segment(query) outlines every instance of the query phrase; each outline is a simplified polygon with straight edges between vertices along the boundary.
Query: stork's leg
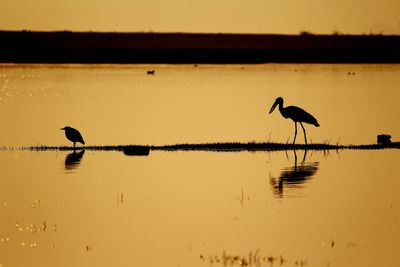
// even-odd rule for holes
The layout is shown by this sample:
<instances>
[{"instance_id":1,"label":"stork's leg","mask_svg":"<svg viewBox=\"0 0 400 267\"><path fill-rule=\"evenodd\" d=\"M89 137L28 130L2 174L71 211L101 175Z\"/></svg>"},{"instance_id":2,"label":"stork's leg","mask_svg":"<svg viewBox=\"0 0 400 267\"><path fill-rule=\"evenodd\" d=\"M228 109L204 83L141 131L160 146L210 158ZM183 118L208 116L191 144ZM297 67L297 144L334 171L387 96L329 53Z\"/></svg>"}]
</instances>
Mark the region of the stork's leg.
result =
<instances>
[{"instance_id":1,"label":"stork's leg","mask_svg":"<svg viewBox=\"0 0 400 267\"><path fill-rule=\"evenodd\" d=\"M295 144L295 142L297 134L297 122L295 122L295 134L293 144Z\"/></svg>"},{"instance_id":2,"label":"stork's leg","mask_svg":"<svg viewBox=\"0 0 400 267\"><path fill-rule=\"evenodd\" d=\"M300 124L303 130L305 140L305 144L307 145L307 141L306 132L304 127L301 121Z\"/></svg>"}]
</instances>

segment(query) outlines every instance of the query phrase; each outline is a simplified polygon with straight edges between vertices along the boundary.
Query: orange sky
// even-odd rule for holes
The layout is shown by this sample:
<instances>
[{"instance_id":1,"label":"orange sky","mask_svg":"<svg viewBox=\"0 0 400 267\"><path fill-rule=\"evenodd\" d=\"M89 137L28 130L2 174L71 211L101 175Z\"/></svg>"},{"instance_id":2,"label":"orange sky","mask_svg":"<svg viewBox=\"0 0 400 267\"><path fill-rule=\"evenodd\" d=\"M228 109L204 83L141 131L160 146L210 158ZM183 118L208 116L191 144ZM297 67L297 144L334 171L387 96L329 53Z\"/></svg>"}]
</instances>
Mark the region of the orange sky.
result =
<instances>
[{"instance_id":1,"label":"orange sky","mask_svg":"<svg viewBox=\"0 0 400 267\"><path fill-rule=\"evenodd\" d=\"M10 0L2 1L0 15L0 29L7 30L61 30L84 31L110 31L201 32L246 33L273 33L296 34L302 31L331 34L335 31L345 33L360 34L367 33L400 34L400 0L330 0L303 0L299 1L289 0L185 0L70 0L66 1L54 0Z\"/></svg>"}]
</instances>

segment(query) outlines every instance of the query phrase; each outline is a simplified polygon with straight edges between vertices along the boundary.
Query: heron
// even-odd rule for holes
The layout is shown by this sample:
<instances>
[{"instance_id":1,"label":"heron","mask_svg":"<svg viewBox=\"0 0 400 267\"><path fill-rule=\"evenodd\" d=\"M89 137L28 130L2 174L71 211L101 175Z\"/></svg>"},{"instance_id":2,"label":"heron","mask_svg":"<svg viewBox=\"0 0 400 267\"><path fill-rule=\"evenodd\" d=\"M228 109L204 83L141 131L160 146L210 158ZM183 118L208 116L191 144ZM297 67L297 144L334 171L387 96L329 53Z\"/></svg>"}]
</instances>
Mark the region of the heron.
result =
<instances>
[{"instance_id":1,"label":"heron","mask_svg":"<svg viewBox=\"0 0 400 267\"><path fill-rule=\"evenodd\" d=\"M76 142L80 142L83 146L85 143L82 136L79 131L69 126L65 126L65 127L60 129L60 130L64 130L65 132L66 137L69 141L73 142L74 145L73 145L75 149Z\"/></svg>"},{"instance_id":2,"label":"heron","mask_svg":"<svg viewBox=\"0 0 400 267\"><path fill-rule=\"evenodd\" d=\"M297 123L299 122L303 130L305 141L306 146L307 142L306 131L302 123L306 123L311 124L317 127L319 127L320 126L316 118L301 108L300 108L296 106L291 106L283 107L283 105L284 101L282 97L278 97L275 101L271 108L269 112L270 115L279 104L279 110L282 116L287 119L288 118L292 119L295 124L295 134L293 142L294 145L296 143L295 142L297 134Z\"/></svg>"}]
</instances>

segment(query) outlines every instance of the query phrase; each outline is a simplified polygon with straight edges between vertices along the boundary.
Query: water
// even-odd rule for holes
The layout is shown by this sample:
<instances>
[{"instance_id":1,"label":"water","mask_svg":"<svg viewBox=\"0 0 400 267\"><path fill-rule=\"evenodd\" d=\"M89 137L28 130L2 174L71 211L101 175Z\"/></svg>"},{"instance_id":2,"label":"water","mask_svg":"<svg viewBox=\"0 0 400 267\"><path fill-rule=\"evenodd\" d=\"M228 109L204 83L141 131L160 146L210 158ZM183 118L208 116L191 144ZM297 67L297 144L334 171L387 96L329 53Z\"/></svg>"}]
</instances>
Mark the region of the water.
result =
<instances>
[{"instance_id":1,"label":"water","mask_svg":"<svg viewBox=\"0 0 400 267\"><path fill-rule=\"evenodd\" d=\"M56 266L246 266L396 266L398 261L400 210L398 150L335 151L239 152L174 152L152 151L148 157L129 157L120 152L84 151L52 151L40 152L3 149L0 153L0 266ZM32 145L69 145L59 128L70 125L80 129L88 145L125 144L164 144L227 141L291 141L294 131L293 123L282 118L278 112L266 115L276 97L282 95L288 105L299 105L317 117L321 127L306 126L308 137L314 142L352 144L375 143L377 133L388 133L398 140L399 125L396 121L400 102L400 65L309 65L145 66L61 66L3 65L0 69L0 146L11 148ZM297 142L305 142L299 130ZM155 69L155 75L147 75L145 71Z\"/></svg>"},{"instance_id":2,"label":"water","mask_svg":"<svg viewBox=\"0 0 400 267\"><path fill-rule=\"evenodd\" d=\"M398 134L400 125L394 121L399 109L400 65L312 65L198 66L85 66L4 66L0 68L0 110L2 126L0 137L4 146L23 146L36 144L55 145L66 145L65 139L58 129L67 125L80 129L88 145L121 144L163 144L223 141L265 141L270 140L284 142L293 138L294 126L291 121L283 119L278 112L267 114L276 97L281 96L285 99L285 105L296 105L302 107L315 116L321 124L321 128L307 127L308 136L314 142L325 142L347 144L374 143L378 133ZM148 69L155 69L156 75L146 75ZM300 134L299 141L303 140Z\"/></svg>"}]
</instances>

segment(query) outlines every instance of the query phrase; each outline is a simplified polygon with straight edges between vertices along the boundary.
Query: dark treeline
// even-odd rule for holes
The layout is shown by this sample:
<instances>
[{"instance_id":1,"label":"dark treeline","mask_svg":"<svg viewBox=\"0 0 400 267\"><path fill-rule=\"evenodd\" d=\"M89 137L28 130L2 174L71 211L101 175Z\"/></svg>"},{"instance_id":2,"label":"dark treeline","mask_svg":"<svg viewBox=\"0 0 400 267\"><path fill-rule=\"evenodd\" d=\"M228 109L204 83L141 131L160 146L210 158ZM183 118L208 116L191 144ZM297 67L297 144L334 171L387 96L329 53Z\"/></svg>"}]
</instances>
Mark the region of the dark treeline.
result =
<instances>
[{"instance_id":1,"label":"dark treeline","mask_svg":"<svg viewBox=\"0 0 400 267\"><path fill-rule=\"evenodd\" d=\"M66 31L58 32L0 31L0 62L7 63L179 63L322 63L400 63L400 36L370 35L316 35L307 33L298 35L210 34L160 33L118 33L72 32Z\"/></svg>"}]
</instances>

